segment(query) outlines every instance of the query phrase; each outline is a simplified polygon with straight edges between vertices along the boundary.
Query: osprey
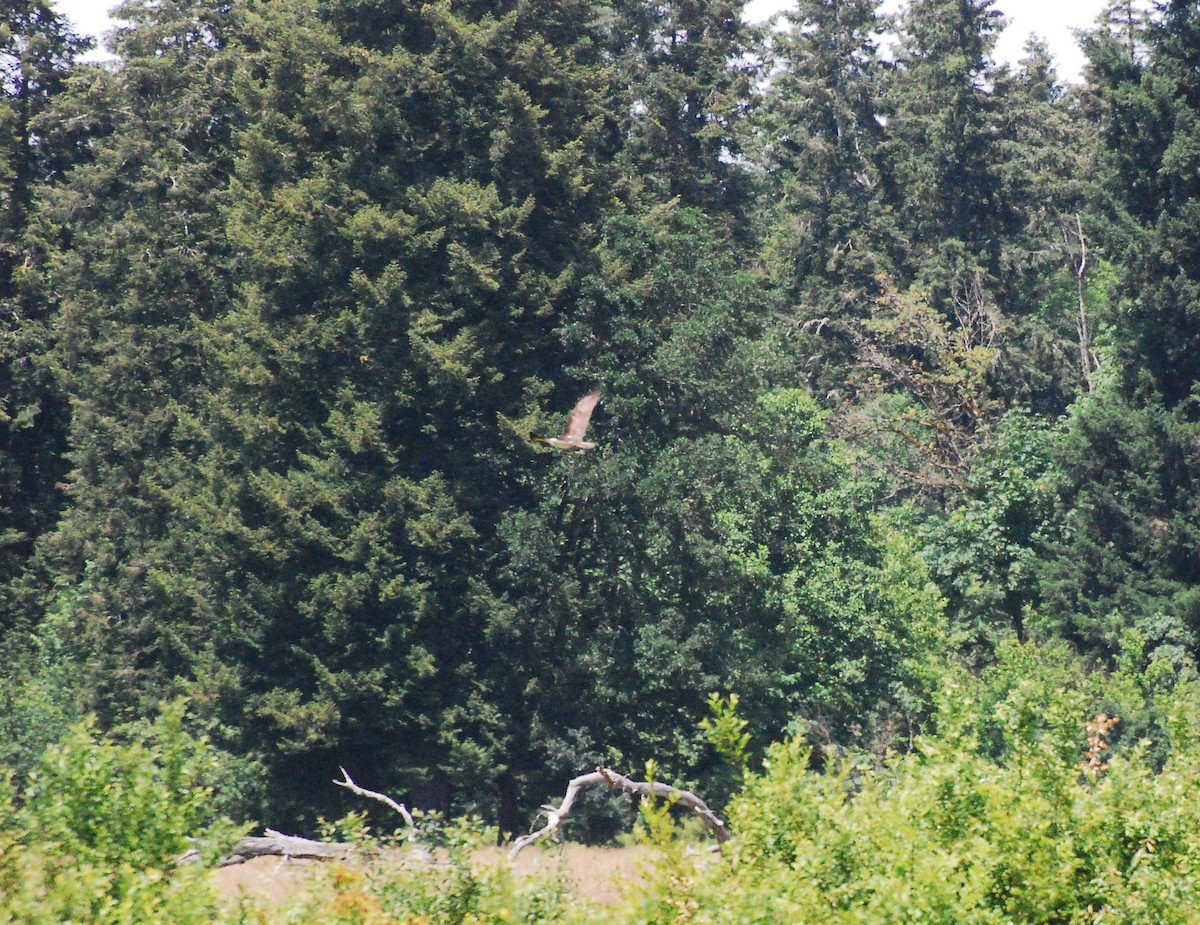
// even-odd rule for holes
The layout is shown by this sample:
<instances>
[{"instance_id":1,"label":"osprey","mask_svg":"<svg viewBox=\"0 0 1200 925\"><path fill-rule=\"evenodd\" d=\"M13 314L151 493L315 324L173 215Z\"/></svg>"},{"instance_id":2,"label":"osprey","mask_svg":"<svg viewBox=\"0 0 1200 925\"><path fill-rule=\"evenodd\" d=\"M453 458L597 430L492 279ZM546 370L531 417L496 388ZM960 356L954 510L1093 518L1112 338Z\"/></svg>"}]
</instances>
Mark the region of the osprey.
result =
<instances>
[{"instance_id":1,"label":"osprey","mask_svg":"<svg viewBox=\"0 0 1200 925\"><path fill-rule=\"evenodd\" d=\"M532 441L544 443L556 449L581 453L595 448L598 444L583 440L592 414L601 396L601 389L595 389L580 399L573 409L565 432L560 437L547 437L531 432L529 436Z\"/></svg>"}]
</instances>

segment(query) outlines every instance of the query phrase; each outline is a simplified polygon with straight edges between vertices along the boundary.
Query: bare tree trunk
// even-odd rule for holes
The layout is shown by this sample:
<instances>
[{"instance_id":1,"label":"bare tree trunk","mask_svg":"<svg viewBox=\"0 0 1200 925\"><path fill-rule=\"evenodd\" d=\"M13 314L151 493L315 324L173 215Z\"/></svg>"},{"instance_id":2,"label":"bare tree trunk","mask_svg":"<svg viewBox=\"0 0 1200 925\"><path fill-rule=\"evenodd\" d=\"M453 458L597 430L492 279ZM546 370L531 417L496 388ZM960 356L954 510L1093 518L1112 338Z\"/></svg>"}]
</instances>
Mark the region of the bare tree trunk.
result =
<instances>
[{"instance_id":1,"label":"bare tree trunk","mask_svg":"<svg viewBox=\"0 0 1200 925\"><path fill-rule=\"evenodd\" d=\"M1068 255L1071 259L1077 282L1077 295L1078 305L1077 328L1082 373L1089 392L1094 392L1096 387L1095 374L1099 365L1091 345L1091 334L1085 299L1086 291L1087 245L1080 214L1075 214L1075 227L1071 230L1065 221L1061 228ZM1071 239L1073 237L1077 243L1077 249Z\"/></svg>"}]
</instances>

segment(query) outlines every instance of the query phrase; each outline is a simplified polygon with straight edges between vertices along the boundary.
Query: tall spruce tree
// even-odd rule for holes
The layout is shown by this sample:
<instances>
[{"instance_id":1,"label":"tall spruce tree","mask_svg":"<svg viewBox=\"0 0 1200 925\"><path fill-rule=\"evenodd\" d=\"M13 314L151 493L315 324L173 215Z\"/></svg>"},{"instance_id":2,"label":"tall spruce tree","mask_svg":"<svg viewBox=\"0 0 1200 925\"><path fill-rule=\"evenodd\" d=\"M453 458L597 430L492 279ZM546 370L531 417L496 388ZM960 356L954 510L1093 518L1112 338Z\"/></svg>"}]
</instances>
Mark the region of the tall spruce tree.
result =
<instances>
[{"instance_id":1,"label":"tall spruce tree","mask_svg":"<svg viewBox=\"0 0 1200 925\"><path fill-rule=\"evenodd\" d=\"M1128 3L1113 3L1087 41L1089 82L1083 104L1100 142L1093 198L1100 217L1095 234L1117 269L1117 281L1106 317L1103 388L1072 411L1068 438L1061 450L1064 537L1044 570L1043 582L1057 631L1072 635L1080 644L1112 653L1126 627L1138 628L1153 654L1178 660L1194 657L1200 640L1200 563L1196 553L1196 486L1200 478L1200 461L1196 459L1197 323L1200 270L1196 240L1197 165L1200 161L1200 86L1194 65L1200 50L1200 21L1193 3L1161 3L1144 12Z\"/></svg>"},{"instance_id":2,"label":"tall spruce tree","mask_svg":"<svg viewBox=\"0 0 1200 925\"><path fill-rule=\"evenodd\" d=\"M634 196L652 204L676 198L684 205L712 213L741 214L747 203L744 175L736 163L739 154L738 127L749 102L754 62L746 53L752 39L742 17L745 0L670 0L656 3L645 0L617 0L606 7L602 23L623 98L624 114L619 123L627 136L621 160Z\"/></svg>"},{"instance_id":3,"label":"tall spruce tree","mask_svg":"<svg viewBox=\"0 0 1200 925\"><path fill-rule=\"evenodd\" d=\"M1190 401L1200 377L1198 306L1200 302L1200 252L1197 248L1195 205L1200 189L1196 166L1200 159L1200 78L1193 63L1200 52L1200 14L1187 3L1160 3L1153 18L1143 22L1144 60L1139 60L1136 39L1130 51L1128 33L1138 34L1137 23L1121 25L1121 32L1092 42L1093 66L1103 141L1101 202L1116 227L1110 241L1127 270L1122 289L1125 300L1120 335L1113 340L1127 376L1127 394L1159 394L1170 408Z\"/></svg>"},{"instance_id":4,"label":"tall spruce tree","mask_svg":"<svg viewBox=\"0 0 1200 925\"><path fill-rule=\"evenodd\" d=\"M996 171L1005 215L1000 242L1000 267L991 288L1002 314L997 361L991 376L997 393L1008 403L1024 406L1046 414L1060 414L1078 392L1095 386L1096 360L1094 346L1099 298L1093 283L1103 277L1103 267L1095 251L1091 223L1084 224L1087 202L1081 179L1093 168L1094 144L1076 115L1073 101L1059 82L1046 44L1031 38L1015 70L998 71L992 91L996 104Z\"/></svg>"},{"instance_id":5,"label":"tall spruce tree","mask_svg":"<svg viewBox=\"0 0 1200 925\"><path fill-rule=\"evenodd\" d=\"M53 628L66 642L59 655L72 663L80 704L110 722L149 712L170 678L188 664L190 644L203 622L179 620L180 601L164 601L158 578L176 573L198 546L173 526L172 509L194 484L194 457L178 433L193 411L203 378L196 325L227 300L216 215L228 170L227 143L232 119L222 73L229 15L220 4L126 4L121 13L134 24L116 39L121 68L91 68L45 114L45 122L81 132L87 157L58 185L45 192L29 235L45 256L37 291L54 309L49 359L58 386L70 402L69 471L60 486L69 503L55 529L43 538L36 557L44 610L66 624Z\"/></svg>"},{"instance_id":6,"label":"tall spruce tree","mask_svg":"<svg viewBox=\"0 0 1200 925\"><path fill-rule=\"evenodd\" d=\"M892 180L880 164L884 67L878 48L885 25L875 0L846 3L827 0L803 0L786 17L787 29L770 36L771 83L753 125L765 171L764 196L768 211L760 218L771 230L767 241L775 264L792 297L809 304L812 315L863 311L863 295L878 291L877 274L892 272L897 242L887 204L894 194L884 188Z\"/></svg>"},{"instance_id":7,"label":"tall spruce tree","mask_svg":"<svg viewBox=\"0 0 1200 925\"><path fill-rule=\"evenodd\" d=\"M979 271L995 277L1000 266L1002 236L1008 229L997 169L996 106L988 89L996 74L991 55L1003 19L992 0L913 0L900 17L901 39L889 110L890 158L903 197L902 224L908 247L909 272L932 290L936 299L947 299Z\"/></svg>"},{"instance_id":8,"label":"tall spruce tree","mask_svg":"<svg viewBox=\"0 0 1200 925\"><path fill-rule=\"evenodd\" d=\"M577 292L611 186L612 123L608 62L589 34L591 3L432 3L417 9L391 4L222 4L182 1L123 7L131 26L118 36L119 65L62 103L62 110L114 112L93 141L94 160L49 202L45 235L52 253L50 284L62 300L57 368L73 403L71 510L42 553L46 574L61 576L55 599L70 603L88 700L110 720L147 711L166 689L185 690L226 747L262 764L275 814L311 812L317 786L339 764L377 767L381 782L428 805L449 806L455 787L467 783L486 800L499 719L477 684L483 667L512 653L488 648L474 598L503 512L533 496L522 426L565 376L558 329Z\"/></svg>"},{"instance_id":9,"label":"tall spruce tree","mask_svg":"<svg viewBox=\"0 0 1200 925\"><path fill-rule=\"evenodd\" d=\"M36 290L37 267L42 258L26 233L34 215L37 192L62 178L75 153L57 126L38 123L56 96L62 91L77 56L88 46L44 0L17 0L0 9L0 585L5 604L0 604L0 635L15 619L13 580L22 572L37 537L51 526L62 499L54 486L64 470L63 454L67 412L65 402L42 363L48 339L49 307Z\"/></svg>"}]
</instances>

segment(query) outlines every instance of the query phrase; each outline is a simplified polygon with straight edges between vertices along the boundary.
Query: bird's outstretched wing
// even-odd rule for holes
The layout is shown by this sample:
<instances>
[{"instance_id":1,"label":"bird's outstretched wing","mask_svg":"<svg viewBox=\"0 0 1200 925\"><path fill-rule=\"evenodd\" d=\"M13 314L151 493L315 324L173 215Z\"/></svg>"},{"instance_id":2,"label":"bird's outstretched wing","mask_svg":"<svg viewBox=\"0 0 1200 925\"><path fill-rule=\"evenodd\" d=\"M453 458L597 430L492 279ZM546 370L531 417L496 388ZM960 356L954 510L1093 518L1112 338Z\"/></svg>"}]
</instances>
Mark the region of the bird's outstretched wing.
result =
<instances>
[{"instance_id":1,"label":"bird's outstretched wing","mask_svg":"<svg viewBox=\"0 0 1200 925\"><path fill-rule=\"evenodd\" d=\"M566 431L563 436L564 439L574 442L582 441L589 425L591 415L601 396L601 389L595 389L580 399L572 411Z\"/></svg>"}]
</instances>

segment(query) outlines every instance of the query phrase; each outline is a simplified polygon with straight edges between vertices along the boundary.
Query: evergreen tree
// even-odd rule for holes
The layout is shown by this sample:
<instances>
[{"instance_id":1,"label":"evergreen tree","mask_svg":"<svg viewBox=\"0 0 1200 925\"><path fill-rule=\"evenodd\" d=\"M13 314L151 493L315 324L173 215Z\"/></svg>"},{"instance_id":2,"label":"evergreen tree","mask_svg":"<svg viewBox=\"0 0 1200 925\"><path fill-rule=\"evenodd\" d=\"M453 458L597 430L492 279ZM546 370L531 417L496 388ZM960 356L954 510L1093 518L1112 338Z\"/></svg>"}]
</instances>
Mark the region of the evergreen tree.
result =
<instances>
[{"instance_id":1,"label":"evergreen tree","mask_svg":"<svg viewBox=\"0 0 1200 925\"><path fill-rule=\"evenodd\" d=\"M767 171L764 194L768 212L760 218L772 231L767 240L786 286L814 315L863 311L862 296L877 291L877 274L892 272L896 241L886 203L892 196L884 189L891 179L878 162L884 131L881 118L883 64L877 47L884 24L874 0L857 0L851 3L805 0L786 15L789 28L770 37L771 85L754 125Z\"/></svg>"},{"instance_id":2,"label":"evergreen tree","mask_svg":"<svg viewBox=\"0 0 1200 925\"><path fill-rule=\"evenodd\" d=\"M762 168L760 183L761 207L755 219L764 232L765 264L791 313L796 354L814 391L840 396L854 349L847 322L869 313L872 301L879 293L883 274L893 273L900 246L890 205L895 196L890 173L881 160L884 131L882 116L884 67L877 46L884 25L875 2L834 3L806 0L787 16L788 29L770 34L767 58L771 80L751 125L751 149Z\"/></svg>"},{"instance_id":3,"label":"evergreen tree","mask_svg":"<svg viewBox=\"0 0 1200 925\"><path fill-rule=\"evenodd\" d=\"M665 2L615 0L600 21L615 66L625 113L618 122L626 137L621 161L634 201L644 197L648 205L678 198L683 205L714 213L742 214L748 196L743 173L736 162L740 153L738 127L749 101L754 64L747 54L751 39L742 17L745 0L669 0Z\"/></svg>"},{"instance_id":4,"label":"evergreen tree","mask_svg":"<svg viewBox=\"0 0 1200 925\"><path fill-rule=\"evenodd\" d=\"M994 389L1006 403L1024 406L1043 414L1060 415L1078 391L1095 385L1096 285L1105 275L1089 223L1085 227L1086 198L1081 179L1093 168L1094 144L1075 114L1073 101L1059 83L1046 44L1031 38L1015 71L996 71L991 95L996 105L994 169L1004 210L998 274L990 284L998 308L997 361L990 374Z\"/></svg>"},{"instance_id":5,"label":"evergreen tree","mask_svg":"<svg viewBox=\"0 0 1200 925\"><path fill-rule=\"evenodd\" d=\"M72 605L85 699L108 720L146 713L166 687L191 693L225 746L263 765L276 814L312 810L314 788L341 764L377 766L384 783L426 805L448 806L456 783L485 780L495 756L492 707L478 696L480 665L511 654L488 648L472 598L503 512L531 496L522 426L572 358L557 345L562 311L574 301L609 190L609 68L589 34L590 3L429 4L415 10L393 4L227 6L182 1L124 7L133 25L117 37L120 65L62 103L60 116L102 107L116 115L96 132L94 159L49 204L44 234L54 251L49 283L62 298L58 368L73 403L71 510L42 552L43 570Z\"/></svg>"},{"instance_id":6,"label":"evergreen tree","mask_svg":"<svg viewBox=\"0 0 1200 925\"><path fill-rule=\"evenodd\" d=\"M5 604L0 605L0 632L15 618L12 583L26 563L35 539L51 525L61 500L53 484L62 475L66 406L42 364L47 342L48 307L38 294L35 283L40 255L27 235L38 191L60 179L75 155L56 126L38 122L69 79L75 57L88 46L44 0L17 0L0 10L0 588L4 589Z\"/></svg>"},{"instance_id":7,"label":"evergreen tree","mask_svg":"<svg viewBox=\"0 0 1200 925\"><path fill-rule=\"evenodd\" d=\"M1042 573L1051 625L1082 645L1111 655L1125 626L1140 630L1150 654L1178 661L1195 657L1200 619L1196 604L1200 565L1195 555L1195 486L1200 475L1196 447L1196 313L1200 268L1195 242L1199 88L1194 65L1200 46L1200 21L1192 4L1163 2L1144 15L1128 3L1112 4L1087 42L1089 86L1083 103L1100 143L1093 197L1098 214L1097 236L1117 270L1111 301L1105 316L1107 370L1102 388L1072 409L1069 438L1060 450L1063 537Z\"/></svg>"},{"instance_id":8,"label":"evergreen tree","mask_svg":"<svg viewBox=\"0 0 1200 925\"><path fill-rule=\"evenodd\" d=\"M1120 24L1121 33L1095 37L1090 46L1095 99L1093 111L1104 143L1099 180L1100 203L1110 221L1104 243L1127 270L1122 286L1122 316L1114 345L1125 373L1127 394L1162 396L1169 408L1190 400L1200 376L1196 349L1200 332L1196 306L1200 303L1200 253L1196 246L1197 219L1194 205L1200 190L1196 167L1200 153L1200 81L1193 63L1200 52L1200 14L1188 3L1161 3L1152 18ZM1139 56L1139 36L1144 43L1144 58Z\"/></svg>"},{"instance_id":9,"label":"evergreen tree","mask_svg":"<svg viewBox=\"0 0 1200 925\"><path fill-rule=\"evenodd\" d=\"M988 90L997 73L991 55L1003 19L990 0L913 0L900 18L901 40L889 107L890 161L903 195L902 226L908 245L909 272L931 289L937 301L946 301L980 272L996 278L1000 267L1002 237L1009 228L997 170L996 104Z\"/></svg>"},{"instance_id":10,"label":"evergreen tree","mask_svg":"<svg viewBox=\"0 0 1200 925\"><path fill-rule=\"evenodd\" d=\"M1147 655L1178 665L1194 660L1200 640L1200 536L1197 503L1198 425L1157 398L1134 404L1121 397L1112 379L1072 409L1066 434L1054 451L1059 474L1052 487L1059 500L1058 529L1048 535L1053 540L1038 571L1040 595L1045 599L1041 633L1067 638L1081 649L1112 659L1121 649L1124 633L1132 627L1145 642Z\"/></svg>"}]
</instances>

